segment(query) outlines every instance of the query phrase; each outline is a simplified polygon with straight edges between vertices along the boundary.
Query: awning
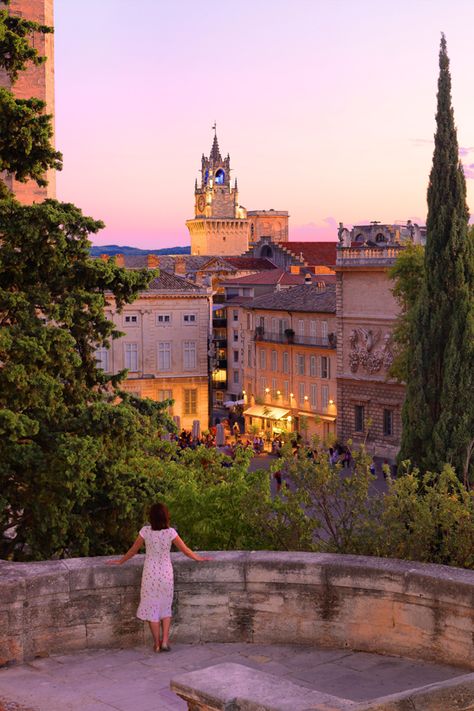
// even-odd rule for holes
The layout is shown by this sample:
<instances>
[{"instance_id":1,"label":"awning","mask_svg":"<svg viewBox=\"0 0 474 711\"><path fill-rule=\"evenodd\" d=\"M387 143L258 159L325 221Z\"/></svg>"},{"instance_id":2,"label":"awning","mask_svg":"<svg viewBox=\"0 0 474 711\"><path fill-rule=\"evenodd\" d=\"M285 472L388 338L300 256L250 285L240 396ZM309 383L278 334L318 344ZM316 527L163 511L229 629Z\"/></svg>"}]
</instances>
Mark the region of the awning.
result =
<instances>
[{"instance_id":1,"label":"awning","mask_svg":"<svg viewBox=\"0 0 474 711\"><path fill-rule=\"evenodd\" d=\"M317 413L299 411L297 416L312 417L325 421L329 422L333 422L337 419L336 418L335 416L323 415Z\"/></svg>"},{"instance_id":2,"label":"awning","mask_svg":"<svg viewBox=\"0 0 474 711\"><path fill-rule=\"evenodd\" d=\"M290 413L290 410L271 406L260 405L256 405L247 409L243 414L249 416L258 417L276 420L282 419Z\"/></svg>"}]
</instances>

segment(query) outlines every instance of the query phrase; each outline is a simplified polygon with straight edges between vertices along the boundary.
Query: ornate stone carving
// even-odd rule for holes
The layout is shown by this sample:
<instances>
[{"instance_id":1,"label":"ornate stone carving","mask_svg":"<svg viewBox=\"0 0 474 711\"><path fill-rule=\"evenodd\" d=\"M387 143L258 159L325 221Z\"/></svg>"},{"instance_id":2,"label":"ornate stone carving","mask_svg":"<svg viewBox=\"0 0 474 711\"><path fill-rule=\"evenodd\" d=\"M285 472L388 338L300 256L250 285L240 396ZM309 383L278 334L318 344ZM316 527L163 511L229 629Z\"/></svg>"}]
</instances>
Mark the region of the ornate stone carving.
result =
<instances>
[{"instance_id":1,"label":"ornate stone carving","mask_svg":"<svg viewBox=\"0 0 474 711\"><path fill-rule=\"evenodd\" d=\"M391 347L391 333L385 333L380 349L376 347L381 337L381 333L380 329L374 332L372 329L356 328L351 331L349 338L350 349L349 354L349 364L351 372L356 373L360 366L370 374L378 373L382 368L388 369L393 364L393 355Z\"/></svg>"}]
</instances>

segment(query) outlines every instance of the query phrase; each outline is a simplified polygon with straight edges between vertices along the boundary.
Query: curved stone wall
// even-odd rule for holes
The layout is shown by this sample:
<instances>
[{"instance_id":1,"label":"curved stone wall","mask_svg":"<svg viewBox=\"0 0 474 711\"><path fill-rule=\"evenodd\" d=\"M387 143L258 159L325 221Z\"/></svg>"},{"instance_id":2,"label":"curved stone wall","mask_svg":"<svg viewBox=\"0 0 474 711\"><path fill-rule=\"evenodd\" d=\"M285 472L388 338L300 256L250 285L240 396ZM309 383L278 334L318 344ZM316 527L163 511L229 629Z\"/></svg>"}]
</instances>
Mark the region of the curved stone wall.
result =
<instances>
[{"instance_id":1,"label":"curved stone wall","mask_svg":"<svg viewBox=\"0 0 474 711\"><path fill-rule=\"evenodd\" d=\"M263 552L212 552L213 562L197 564L179 554L173 554L176 581L175 596L174 638L186 642L205 642L294 643L348 648L432 660L474 668L474 571L385 559L305 553ZM138 556L124 566L105 566L106 558L73 559L35 563L11 563L0 560L0 663L93 647L128 646L143 642L145 626L135 619L143 557Z\"/></svg>"}]
</instances>

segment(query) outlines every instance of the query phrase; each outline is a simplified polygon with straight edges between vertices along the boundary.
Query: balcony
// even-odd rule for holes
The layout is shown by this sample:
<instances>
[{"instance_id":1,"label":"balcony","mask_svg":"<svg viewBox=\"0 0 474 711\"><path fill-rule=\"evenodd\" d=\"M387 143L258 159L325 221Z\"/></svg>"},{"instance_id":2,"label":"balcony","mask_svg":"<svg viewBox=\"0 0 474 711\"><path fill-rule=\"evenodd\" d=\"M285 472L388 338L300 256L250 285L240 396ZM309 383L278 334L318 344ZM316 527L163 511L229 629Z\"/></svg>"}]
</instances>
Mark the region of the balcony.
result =
<instances>
[{"instance_id":1,"label":"balcony","mask_svg":"<svg viewBox=\"0 0 474 711\"><path fill-rule=\"evenodd\" d=\"M225 358L217 358L216 364L219 369L222 369L226 370L227 368L227 359Z\"/></svg>"},{"instance_id":2,"label":"balcony","mask_svg":"<svg viewBox=\"0 0 474 711\"><path fill-rule=\"evenodd\" d=\"M331 333L326 337L321 337L301 336L295 333L293 336L289 337L284 334L285 333L275 332L260 331L255 333L255 340L260 342L279 343L291 345L306 346L335 350L337 346L337 338L335 334Z\"/></svg>"},{"instance_id":3,"label":"balcony","mask_svg":"<svg viewBox=\"0 0 474 711\"><path fill-rule=\"evenodd\" d=\"M393 265L404 247L403 245L391 245L382 247L340 247L337 249L336 266L342 267L359 266L383 266L388 268Z\"/></svg>"},{"instance_id":4,"label":"balcony","mask_svg":"<svg viewBox=\"0 0 474 711\"><path fill-rule=\"evenodd\" d=\"M212 324L213 328L226 328L227 326L227 318L223 317L222 318L216 317L215 316L212 320Z\"/></svg>"},{"instance_id":5,"label":"balcony","mask_svg":"<svg viewBox=\"0 0 474 711\"><path fill-rule=\"evenodd\" d=\"M216 348L226 348L227 346L227 337L221 336L213 336L213 343L215 344Z\"/></svg>"}]
</instances>

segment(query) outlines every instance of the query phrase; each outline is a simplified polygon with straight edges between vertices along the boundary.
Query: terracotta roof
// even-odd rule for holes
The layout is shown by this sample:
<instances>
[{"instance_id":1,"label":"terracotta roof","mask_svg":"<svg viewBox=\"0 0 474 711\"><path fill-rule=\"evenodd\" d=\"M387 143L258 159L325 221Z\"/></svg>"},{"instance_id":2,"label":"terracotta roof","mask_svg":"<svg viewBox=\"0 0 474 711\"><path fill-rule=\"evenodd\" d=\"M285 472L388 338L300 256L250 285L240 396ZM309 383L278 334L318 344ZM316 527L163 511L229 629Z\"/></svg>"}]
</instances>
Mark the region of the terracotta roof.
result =
<instances>
[{"instance_id":1,"label":"terracotta roof","mask_svg":"<svg viewBox=\"0 0 474 711\"><path fill-rule=\"evenodd\" d=\"M335 266L336 262L336 248L337 242L305 242L301 241L295 242L291 241L287 242L279 243L279 246L287 250L297 257L301 255L306 263L311 266L322 265L330 267Z\"/></svg>"},{"instance_id":2,"label":"terracotta roof","mask_svg":"<svg viewBox=\"0 0 474 711\"><path fill-rule=\"evenodd\" d=\"M147 290L158 291L162 290L165 291L186 291L201 292L205 293L205 289L179 276L167 272L161 269L159 276L154 278L150 283Z\"/></svg>"},{"instance_id":3,"label":"terracotta roof","mask_svg":"<svg viewBox=\"0 0 474 711\"><path fill-rule=\"evenodd\" d=\"M249 308L255 309L315 312L336 313L336 293L335 284L327 284L323 290L315 284L309 285L305 285L296 286L267 294L254 298L252 303Z\"/></svg>"},{"instance_id":4,"label":"terracotta roof","mask_svg":"<svg viewBox=\"0 0 474 711\"><path fill-rule=\"evenodd\" d=\"M273 270L277 268L275 264L269 259L261 257L260 258L248 256L227 256L222 258L238 270Z\"/></svg>"},{"instance_id":5,"label":"terracotta roof","mask_svg":"<svg viewBox=\"0 0 474 711\"><path fill-rule=\"evenodd\" d=\"M229 271L241 271L246 270L251 271L272 270L277 268L268 258L260 258L240 256L192 255L156 255L158 262L158 268L163 269L169 272L173 272L175 263L178 260L184 263L186 273L196 272L204 268L210 262L217 260L229 266ZM147 255L124 255L124 263L126 268L133 269L147 268Z\"/></svg>"},{"instance_id":6,"label":"terracotta roof","mask_svg":"<svg viewBox=\"0 0 474 711\"><path fill-rule=\"evenodd\" d=\"M294 285L303 284L304 282L305 275L301 274L293 274L281 269L274 269L255 273L250 275L228 279L222 284L226 286L241 285L260 285L269 284Z\"/></svg>"}]
</instances>

